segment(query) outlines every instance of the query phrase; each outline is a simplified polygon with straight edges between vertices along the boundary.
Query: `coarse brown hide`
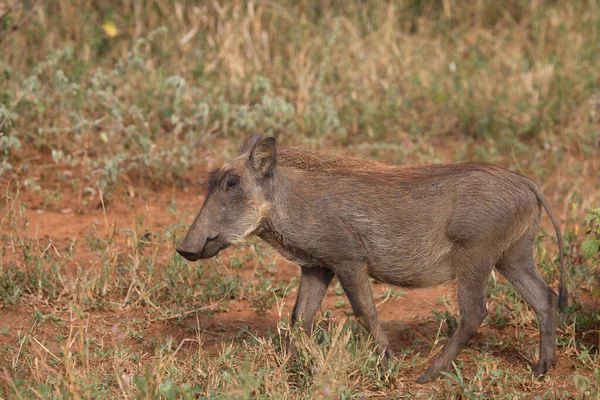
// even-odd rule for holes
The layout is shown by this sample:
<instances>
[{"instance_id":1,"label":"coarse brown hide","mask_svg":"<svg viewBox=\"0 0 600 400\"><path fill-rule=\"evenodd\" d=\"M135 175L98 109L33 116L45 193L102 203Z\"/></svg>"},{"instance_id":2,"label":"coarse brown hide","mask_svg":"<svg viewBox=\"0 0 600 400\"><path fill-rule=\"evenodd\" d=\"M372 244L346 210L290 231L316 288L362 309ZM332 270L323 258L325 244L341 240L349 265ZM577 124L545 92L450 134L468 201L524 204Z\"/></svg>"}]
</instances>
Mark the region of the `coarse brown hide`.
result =
<instances>
[{"instance_id":1,"label":"coarse brown hide","mask_svg":"<svg viewBox=\"0 0 600 400\"><path fill-rule=\"evenodd\" d=\"M460 320L458 328L440 355L418 381L427 383L449 368L461 349L466 346L486 315L485 292L488 276L494 266L514 285L538 316L541 334L540 359L534 370L536 376L545 373L555 362L555 339L557 296L540 277L533 260L533 246L543 207L549 213L558 237L561 264L560 307L564 311L567 303L560 229L540 189L528 178L490 164L468 163L406 167L396 167L349 157L311 152L296 148L276 149L275 139L254 134L242 144L238 157L210 174L208 195L202 208L177 251L189 261L212 257L221 250L256 234L276 249L286 258L299 264L302 270L300 285L292 317L293 321L302 321L309 329L333 276L337 276L350 301L354 314L373 336L385 359L392 356L388 340L381 330L368 277L402 287L428 287L457 279Z\"/></svg>"}]
</instances>

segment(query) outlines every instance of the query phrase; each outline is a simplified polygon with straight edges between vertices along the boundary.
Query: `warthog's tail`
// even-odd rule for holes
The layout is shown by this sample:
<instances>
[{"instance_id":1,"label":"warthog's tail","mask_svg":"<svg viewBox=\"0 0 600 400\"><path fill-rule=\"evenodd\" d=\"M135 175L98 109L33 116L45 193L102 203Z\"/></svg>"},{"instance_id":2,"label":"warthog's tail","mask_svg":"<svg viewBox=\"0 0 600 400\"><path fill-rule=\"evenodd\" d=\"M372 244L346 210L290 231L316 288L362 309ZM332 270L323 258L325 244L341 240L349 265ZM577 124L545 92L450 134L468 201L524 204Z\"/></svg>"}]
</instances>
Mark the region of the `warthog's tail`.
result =
<instances>
[{"instance_id":1,"label":"warthog's tail","mask_svg":"<svg viewBox=\"0 0 600 400\"><path fill-rule=\"evenodd\" d=\"M535 194L538 200L546 211L551 220L555 230L559 249L559 257L561 268L561 273L559 290L558 305L560 313L566 313L568 306L568 293L565 282L565 271L563 251L563 241L560 227L552 212L550 207L540 189L533 181L526 179L531 189Z\"/></svg>"}]
</instances>

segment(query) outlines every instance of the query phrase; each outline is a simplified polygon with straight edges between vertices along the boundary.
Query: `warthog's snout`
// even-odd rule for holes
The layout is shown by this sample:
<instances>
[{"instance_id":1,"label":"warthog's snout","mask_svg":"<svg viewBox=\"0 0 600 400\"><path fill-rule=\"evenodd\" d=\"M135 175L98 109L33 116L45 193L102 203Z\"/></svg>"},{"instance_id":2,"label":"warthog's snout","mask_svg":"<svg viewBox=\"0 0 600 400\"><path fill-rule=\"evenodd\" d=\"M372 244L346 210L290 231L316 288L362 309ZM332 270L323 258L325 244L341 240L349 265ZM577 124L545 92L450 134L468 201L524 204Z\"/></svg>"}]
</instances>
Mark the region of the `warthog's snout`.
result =
<instances>
[{"instance_id":1,"label":"warthog's snout","mask_svg":"<svg viewBox=\"0 0 600 400\"><path fill-rule=\"evenodd\" d=\"M204 238L202 237L197 237L188 233L186 237L176 250L180 255L189 261L196 261L200 259L207 259L213 257L221 250L229 246L229 244L223 242L218 234L214 234Z\"/></svg>"},{"instance_id":2,"label":"warthog's snout","mask_svg":"<svg viewBox=\"0 0 600 400\"><path fill-rule=\"evenodd\" d=\"M183 248L180 247L175 250L180 254L180 255L189 261L195 261L199 259L200 259L200 254L183 249Z\"/></svg>"}]
</instances>

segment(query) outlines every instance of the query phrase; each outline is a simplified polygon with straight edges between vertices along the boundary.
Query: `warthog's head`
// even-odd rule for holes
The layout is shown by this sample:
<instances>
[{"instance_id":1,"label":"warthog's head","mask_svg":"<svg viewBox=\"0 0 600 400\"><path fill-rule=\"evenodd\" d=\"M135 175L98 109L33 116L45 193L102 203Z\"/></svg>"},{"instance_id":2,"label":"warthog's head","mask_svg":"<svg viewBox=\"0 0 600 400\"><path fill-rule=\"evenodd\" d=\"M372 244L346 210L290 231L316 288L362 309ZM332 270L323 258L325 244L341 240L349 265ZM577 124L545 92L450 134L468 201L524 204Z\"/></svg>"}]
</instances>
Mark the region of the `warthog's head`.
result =
<instances>
[{"instance_id":1,"label":"warthog's head","mask_svg":"<svg viewBox=\"0 0 600 400\"><path fill-rule=\"evenodd\" d=\"M213 257L221 250L250 236L259 226L262 219L267 213L269 205L265 195L273 169L276 165L276 154L275 137L264 138L259 134L254 134L245 141L240 148L239 155L233 161L210 173L208 192L204 203L199 213L191 226L184 240L176 250L183 257L191 261Z\"/></svg>"}]
</instances>

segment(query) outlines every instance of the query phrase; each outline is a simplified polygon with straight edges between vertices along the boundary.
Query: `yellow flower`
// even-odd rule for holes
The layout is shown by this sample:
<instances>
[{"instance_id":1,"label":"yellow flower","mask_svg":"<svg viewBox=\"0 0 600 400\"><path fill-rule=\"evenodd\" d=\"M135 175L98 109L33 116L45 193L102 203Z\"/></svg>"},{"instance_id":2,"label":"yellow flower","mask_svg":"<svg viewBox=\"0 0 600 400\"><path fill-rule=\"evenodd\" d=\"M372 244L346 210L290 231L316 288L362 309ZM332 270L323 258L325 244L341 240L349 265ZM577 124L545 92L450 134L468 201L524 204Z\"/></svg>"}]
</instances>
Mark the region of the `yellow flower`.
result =
<instances>
[{"instance_id":1,"label":"yellow flower","mask_svg":"<svg viewBox=\"0 0 600 400\"><path fill-rule=\"evenodd\" d=\"M105 21L102 27L104 31L108 36L112 38L117 36L118 34L118 30L114 22L110 21Z\"/></svg>"}]
</instances>

